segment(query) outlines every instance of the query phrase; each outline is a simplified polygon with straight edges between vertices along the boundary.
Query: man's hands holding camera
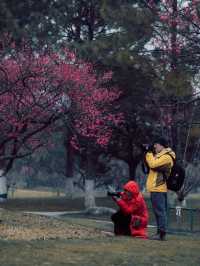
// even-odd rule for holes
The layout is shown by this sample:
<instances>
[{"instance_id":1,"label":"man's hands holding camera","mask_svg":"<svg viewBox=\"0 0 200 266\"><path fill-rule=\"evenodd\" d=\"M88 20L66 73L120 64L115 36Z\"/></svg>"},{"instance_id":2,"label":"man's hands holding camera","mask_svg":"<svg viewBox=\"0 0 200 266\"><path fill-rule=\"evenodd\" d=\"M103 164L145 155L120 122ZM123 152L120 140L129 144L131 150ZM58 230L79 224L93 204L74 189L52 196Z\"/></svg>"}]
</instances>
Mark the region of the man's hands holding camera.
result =
<instances>
[{"instance_id":1,"label":"man's hands holding camera","mask_svg":"<svg viewBox=\"0 0 200 266\"><path fill-rule=\"evenodd\" d=\"M144 153L149 152L153 152L154 150L154 148L152 144L141 144L140 147L141 149Z\"/></svg>"},{"instance_id":2,"label":"man's hands holding camera","mask_svg":"<svg viewBox=\"0 0 200 266\"><path fill-rule=\"evenodd\" d=\"M108 191L107 194L107 196L110 196L120 198L121 196L121 192L114 192Z\"/></svg>"}]
</instances>

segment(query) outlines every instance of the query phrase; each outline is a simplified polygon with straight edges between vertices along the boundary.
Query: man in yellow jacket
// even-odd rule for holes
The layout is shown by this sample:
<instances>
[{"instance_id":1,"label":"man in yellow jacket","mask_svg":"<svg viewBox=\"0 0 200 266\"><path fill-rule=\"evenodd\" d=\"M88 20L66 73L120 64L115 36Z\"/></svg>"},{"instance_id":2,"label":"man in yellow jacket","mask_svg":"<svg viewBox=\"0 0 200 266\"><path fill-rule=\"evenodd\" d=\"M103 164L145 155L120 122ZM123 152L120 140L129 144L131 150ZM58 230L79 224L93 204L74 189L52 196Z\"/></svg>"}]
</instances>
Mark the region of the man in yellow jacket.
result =
<instances>
[{"instance_id":1,"label":"man in yellow jacket","mask_svg":"<svg viewBox=\"0 0 200 266\"><path fill-rule=\"evenodd\" d=\"M148 192L150 192L152 206L154 214L156 219L157 227L157 233L150 239L155 240L165 240L166 234L167 212L167 190L166 179L169 175L171 171L173 164L173 160L171 157L175 158L175 154L172 149L168 147L167 142L164 138L157 138L153 143L153 147L154 151L148 151L145 156L146 162L150 170L147 178L146 187Z\"/></svg>"}]
</instances>

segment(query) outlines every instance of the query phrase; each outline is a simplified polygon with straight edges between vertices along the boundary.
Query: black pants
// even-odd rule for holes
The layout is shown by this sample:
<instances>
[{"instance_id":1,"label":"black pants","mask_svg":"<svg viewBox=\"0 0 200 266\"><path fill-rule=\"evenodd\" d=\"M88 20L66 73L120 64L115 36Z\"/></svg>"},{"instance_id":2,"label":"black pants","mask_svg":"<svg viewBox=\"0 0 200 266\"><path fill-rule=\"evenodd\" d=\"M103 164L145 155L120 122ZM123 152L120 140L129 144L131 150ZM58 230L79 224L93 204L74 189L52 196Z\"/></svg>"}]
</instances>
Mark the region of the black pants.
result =
<instances>
[{"instance_id":1,"label":"black pants","mask_svg":"<svg viewBox=\"0 0 200 266\"><path fill-rule=\"evenodd\" d=\"M131 215L125 215L120 211L118 211L111 216L111 220L113 221L114 225L114 233L117 235L131 235L130 229Z\"/></svg>"}]
</instances>

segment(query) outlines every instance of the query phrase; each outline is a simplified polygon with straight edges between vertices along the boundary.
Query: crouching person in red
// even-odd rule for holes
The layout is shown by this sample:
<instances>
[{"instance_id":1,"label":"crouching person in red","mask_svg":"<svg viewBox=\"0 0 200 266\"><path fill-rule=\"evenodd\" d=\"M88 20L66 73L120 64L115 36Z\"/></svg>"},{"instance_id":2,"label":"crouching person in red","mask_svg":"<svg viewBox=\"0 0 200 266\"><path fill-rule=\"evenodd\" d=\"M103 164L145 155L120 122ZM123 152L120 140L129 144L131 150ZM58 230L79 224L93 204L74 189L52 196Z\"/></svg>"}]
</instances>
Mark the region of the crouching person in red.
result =
<instances>
[{"instance_id":1,"label":"crouching person in red","mask_svg":"<svg viewBox=\"0 0 200 266\"><path fill-rule=\"evenodd\" d=\"M115 235L128 235L132 236L146 239L147 237L148 212L146 204L142 195L139 190L137 183L133 181L129 181L123 186L124 192L119 192L116 196L112 196L113 199L119 207L119 211L118 211L111 216L111 218L114 224L114 231Z\"/></svg>"}]
</instances>

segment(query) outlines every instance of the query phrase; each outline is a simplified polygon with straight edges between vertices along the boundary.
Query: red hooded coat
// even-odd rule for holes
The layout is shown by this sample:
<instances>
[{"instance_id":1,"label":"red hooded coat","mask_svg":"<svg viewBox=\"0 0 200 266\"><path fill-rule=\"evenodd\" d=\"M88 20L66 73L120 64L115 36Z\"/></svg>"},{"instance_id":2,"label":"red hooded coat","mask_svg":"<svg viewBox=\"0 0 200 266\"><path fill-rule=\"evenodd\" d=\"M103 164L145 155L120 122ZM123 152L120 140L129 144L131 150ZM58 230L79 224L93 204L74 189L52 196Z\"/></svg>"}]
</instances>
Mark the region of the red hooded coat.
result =
<instances>
[{"instance_id":1,"label":"red hooded coat","mask_svg":"<svg viewBox=\"0 0 200 266\"><path fill-rule=\"evenodd\" d=\"M147 207L143 197L139 190L137 183L133 181L129 181L129 182L125 184L123 188L128 191L132 193L132 198L128 199L125 193L123 191L122 194L121 199L117 200L116 201L117 205L119 206L121 211L126 215L131 215L130 230L132 236L136 237L147 238L147 232L148 216L149 218ZM139 226L135 226L135 221L137 220L141 221Z\"/></svg>"}]
</instances>

